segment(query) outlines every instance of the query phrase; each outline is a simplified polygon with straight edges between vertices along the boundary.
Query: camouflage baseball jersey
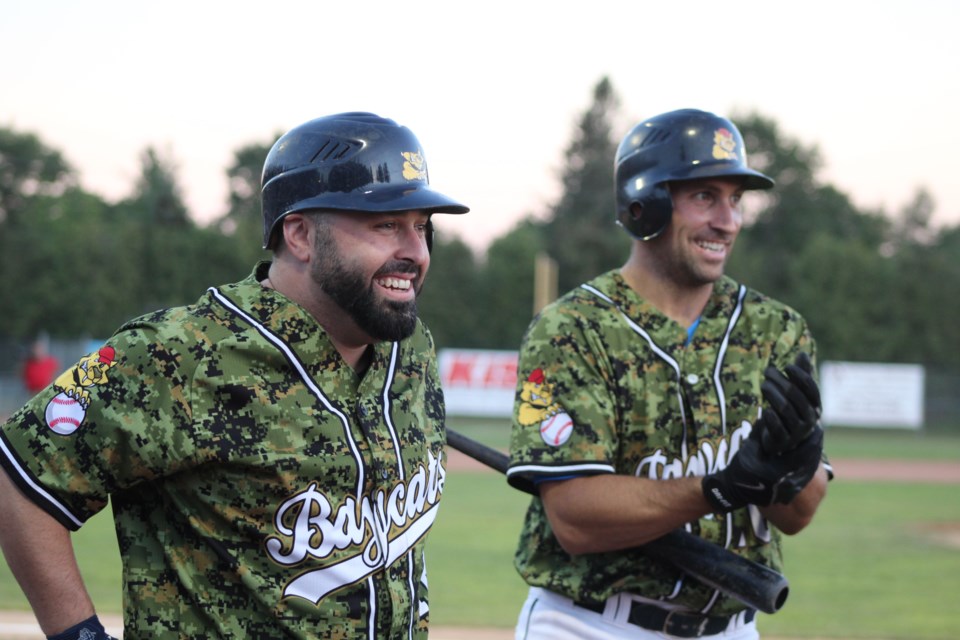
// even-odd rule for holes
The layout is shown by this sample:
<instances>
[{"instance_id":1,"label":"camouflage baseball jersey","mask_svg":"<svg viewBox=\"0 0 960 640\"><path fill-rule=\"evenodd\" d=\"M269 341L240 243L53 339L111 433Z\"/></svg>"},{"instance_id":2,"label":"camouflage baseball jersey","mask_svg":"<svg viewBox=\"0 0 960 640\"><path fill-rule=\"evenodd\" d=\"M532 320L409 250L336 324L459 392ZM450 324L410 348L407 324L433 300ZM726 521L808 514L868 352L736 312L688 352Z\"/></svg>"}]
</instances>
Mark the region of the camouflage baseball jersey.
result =
<instances>
[{"instance_id":1,"label":"camouflage baseball jersey","mask_svg":"<svg viewBox=\"0 0 960 640\"><path fill-rule=\"evenodd\" d=\"M210 289L195 305L156 312L127 323L98 351L85 358L11 418L0 433L0 459L7 472L33 501L74 531L111 500L123 565L125 638L427 638L428 606L424 544L437 512L444 483L444 411L433 341L420 322L413 336L398 343L377 343L370 367L361 379L340 357L326 333L306 311L277 292L260 286L269 263L260 263L252 276L237 284Z\"/></svg>"},{"instance_id":2,"label":"camouflage baseball jersey","mask_svg":"<svg viewBox=\"0 0 960 640\"><path fill-rule=\"evenodd\" d=\"M520 354L508 481L515 487L538 479L614 473L660 479L702 475L725 467L758 415L764 369L769 362L783 369L801 349L814 357L815 346L804 321L794 310L725 278L718 281L689 346L686 329L662 314L630 288L617 271L611 271L574 290L543 310L528 329ZM540 499L531 500L514 561L525 581L579 601L598 603L622 591L663 600L714 615L737 613L746 606L661 562L650 559L637 550L570 556L561 548L550 527ZM778 570L781 566L780 537L752 505L728 515L710 515L688 525L691 532Z\"/></svg>"}]
</instances>

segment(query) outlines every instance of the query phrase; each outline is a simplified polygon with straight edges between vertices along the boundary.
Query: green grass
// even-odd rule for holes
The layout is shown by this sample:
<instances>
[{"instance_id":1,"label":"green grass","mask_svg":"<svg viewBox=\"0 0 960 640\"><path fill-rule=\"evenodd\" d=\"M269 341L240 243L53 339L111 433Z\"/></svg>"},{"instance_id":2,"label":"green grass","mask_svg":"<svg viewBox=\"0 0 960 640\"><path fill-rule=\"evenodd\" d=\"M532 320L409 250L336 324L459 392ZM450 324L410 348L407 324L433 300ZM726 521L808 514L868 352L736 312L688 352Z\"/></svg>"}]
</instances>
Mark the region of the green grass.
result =
<instances>
[{"instance_id":1,"label":"green grass","mask_svg":"<svg viewBox=\"0 0 960 640\"><path fill-rule=\"evenodd\" d=\"M835 458L928 460L960 461L960 434L959 430L931 432L893 429L878 429L827 427L825 444L828 455ZM456 418L448 421L449 427L471 438L489 446L504 449L509 446L509 419Z\"/></svg>"},{"instance_id":2,"label":"green grass","mask_svg":"<svg viewBox=\"0 0 960 640\"><path fill-rule=\"evenodd\" d=\"M98 610L107 613L118 613L122 612L120 579L121 573L121 565L111 513L111 509L107 508L89 520L72 538L79 565L87 587ZM0 610L29 610L29 606L12 575L5 561L0 560Z\"/></svg>"},{"instance_id":3,"label":"green grass","mask_svg":"<svg viewBox=\"0 0 960 640\"><path fill-rule=\"evenodd\" d=\"M927 533L928 526L946 523L960 524L960 505L956 485L906 484L863 482L837 482L832 485L814 523L799 535L785 540L785 572L792 586L786 606L777 614L760 617L760 630L772 635L917 640L945 640L956 638L960 616L957 612L957 599L960 594L960 549L936 542Z\"/></svg>"},{"instance_id":4,"label":"green grass","mask_svg":"<svg viewBox=\"0 0 960 640\"><path fill-rule=\"evenodd\" d=\"M957 637L960 618L956 604L960 591L960 550L935 541L924 532L932 525L960 522L960 503L957 485L876 483L839 480L833 483L816 520L804 533L785 539L786 573L792 588L785 607L775 615L761 615L758 623L764 635L800 638L869 638L875 640L947 640ZM433 624L512 627L527 590L512 566L513 554L528 496L508 488L500 474L449 470L443 503L428 544L432 618ZM960 459L960 438L941 438L886 431L828 430L828 447L834 457ZM94 517L74 538L82 570L100 611L120 611L120 567L109 512ZM452 427L493 447L507 446L506 424L502 422L477 420L452 422ZM4 563L0 561L0 609L28 609Z\"/></svg>"},{"instance_id":5,"label":"green grass","mask_svg":"<svg viewBox=\"0 0 960 640\"><path fill-rule=\"evenodd\" d=\"M946 433L938 433L885 429L835 428L828 427L825 432L825 447L829 456L836 458L851 458L960 461L960 437Z\"/></svg>"},{"instance_id":6,"label":"green grass","mask_svg":"<svg viewBox=\"0 0 960 640\"><path fill-rule=\"evenodd\" d=\"M529 496L508 487L502 475L490 473L449 471L446 478L442 506L428 542L428 564L430 591L431 623L441 625L491 626L512 626L526 597L527 587L513 567L513 555Z\"/></svg>"},{"instance_id":7,"label":"green grass","mask_svg":"<svg viewBox=\"0 0 960 640\"><path fill-rule=\"evenodd\" d=\"M464 435L485 445L504 450L509 446L510 432L510 421L506 419L486 418L461 418L447 419L448 428L455 430Z\"/></svg>"}]
</instances>

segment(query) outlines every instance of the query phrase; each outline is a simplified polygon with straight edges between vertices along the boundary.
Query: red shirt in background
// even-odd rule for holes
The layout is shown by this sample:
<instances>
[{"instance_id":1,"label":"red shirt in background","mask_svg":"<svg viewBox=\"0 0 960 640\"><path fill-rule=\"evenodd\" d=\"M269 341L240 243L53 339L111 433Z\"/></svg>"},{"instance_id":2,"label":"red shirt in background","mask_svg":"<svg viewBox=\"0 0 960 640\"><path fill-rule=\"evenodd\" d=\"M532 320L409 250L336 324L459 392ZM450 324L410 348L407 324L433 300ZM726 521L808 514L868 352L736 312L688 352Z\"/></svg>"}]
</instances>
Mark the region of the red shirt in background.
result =
<instances>
[{"instance_id":1,"label":"red shirt in background","mask_svg":"<svg viewBox=\"0 0 960 640\"><path fill-rule=\"evenodd\" d=\"M22 374L23 381L26 388L30 394L35 394L47 387L53 380L59 371L59 363L57 359L49 354L41 357L30 357L24 364Z\"/></svg>"}]
</instances>

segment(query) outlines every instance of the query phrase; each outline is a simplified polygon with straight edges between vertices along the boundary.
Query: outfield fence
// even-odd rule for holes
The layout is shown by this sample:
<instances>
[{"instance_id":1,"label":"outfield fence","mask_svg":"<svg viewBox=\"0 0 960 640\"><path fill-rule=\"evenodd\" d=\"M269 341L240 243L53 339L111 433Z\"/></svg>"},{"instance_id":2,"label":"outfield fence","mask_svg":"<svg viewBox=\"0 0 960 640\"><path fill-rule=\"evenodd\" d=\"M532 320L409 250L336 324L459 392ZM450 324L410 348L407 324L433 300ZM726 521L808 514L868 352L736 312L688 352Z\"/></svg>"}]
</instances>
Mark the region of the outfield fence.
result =
<instances>
[{"instance_id":1,"label":"outfield fence","mask_svg":"<svg viewBox=\"0 0 960 640\"><path fill-rule=\"evenodd\" d=\"M925 370L924 399L924 418L923 431L940 435L949 434L960 436L960 370L953 370L926 365ZM0 338L0 417L7 416L29 399L20 377L20 368L30 349L30 342ZM86 337L71 340L49 339L49 353L58 359L63 370L74 364L82 357L95 350L104 341Z\"/></svg>"}]
</instances>

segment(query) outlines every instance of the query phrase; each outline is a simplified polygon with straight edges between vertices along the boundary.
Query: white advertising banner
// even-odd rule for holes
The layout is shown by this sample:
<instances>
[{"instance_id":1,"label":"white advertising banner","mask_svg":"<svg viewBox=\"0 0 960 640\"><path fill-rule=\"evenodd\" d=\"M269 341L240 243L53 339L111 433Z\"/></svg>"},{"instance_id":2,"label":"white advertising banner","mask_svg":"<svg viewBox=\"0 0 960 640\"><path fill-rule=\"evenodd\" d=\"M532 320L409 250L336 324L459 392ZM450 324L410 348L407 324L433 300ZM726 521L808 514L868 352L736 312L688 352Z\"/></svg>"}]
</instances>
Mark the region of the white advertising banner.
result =
<instances>
[{"instance_id":1,"label":"white advertising banner","mask_svg":"<svg viewBox=\"0 0 960 640\"><path fill-rule=\"evenodd\" d=\"M438 352L439 367L446 405L447 414L453 416L508 417L512 416L514 396L517 380L518 352L511 351L457 349L443 349Z\"/></svg>"},{"instance_id":2,"label":"white advertising banner","mask_svg":"<svg viewBox=\"0 0 960 640\"><path fill-rule=\"evenodd\" d=\"M920 429L923 424L924 394L924 367L919 365L848 362L828 362L822 363L820 370L820 383L823 405L822 421L826 425L903 428Z\"/></svg>"}]
</instances>

